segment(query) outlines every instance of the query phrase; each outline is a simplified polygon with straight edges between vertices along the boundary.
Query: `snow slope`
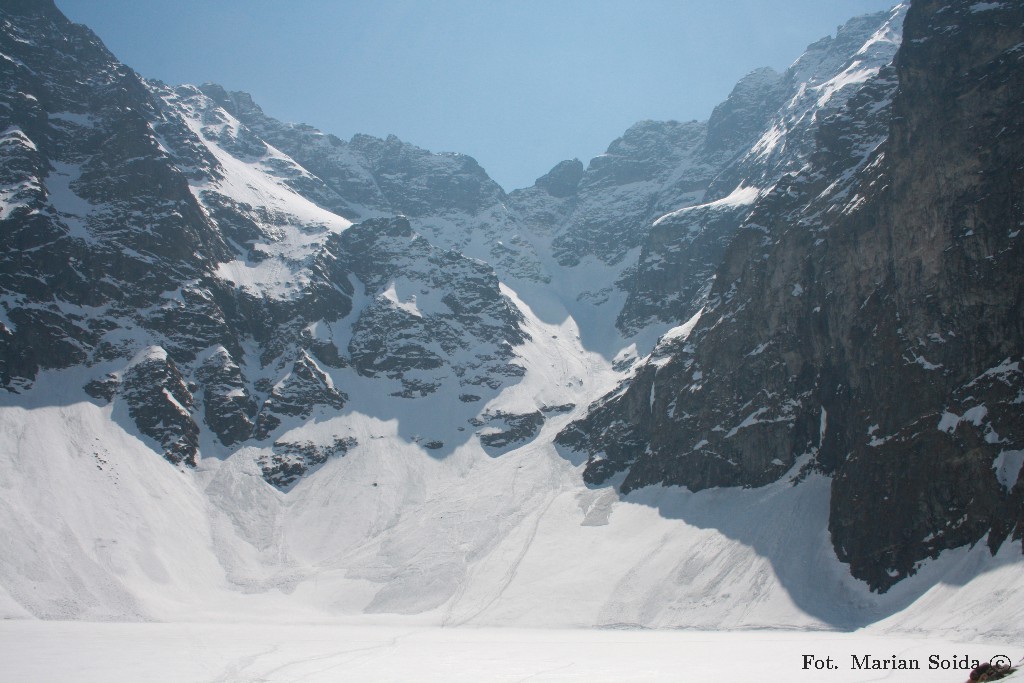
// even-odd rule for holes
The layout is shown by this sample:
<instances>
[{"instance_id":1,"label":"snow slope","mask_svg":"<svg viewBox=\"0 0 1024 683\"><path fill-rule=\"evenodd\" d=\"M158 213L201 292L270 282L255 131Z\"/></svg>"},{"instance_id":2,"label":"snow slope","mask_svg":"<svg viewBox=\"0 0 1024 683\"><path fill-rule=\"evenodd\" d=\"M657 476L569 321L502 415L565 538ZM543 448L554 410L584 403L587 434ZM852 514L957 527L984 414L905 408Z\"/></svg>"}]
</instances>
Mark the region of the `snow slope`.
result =
<instances>
[{"instance_id":1,"label":"snow slope","mask_svg":"<svg viewBox=\"0 0 1024 683\"><path fill-rule=\"evenodd\" d=\"M245 446L224 460L206 457L195 471L178 469L155 455L116 402L100 407L82 394L74 370L43 374L33 390L0 408L0 528L4 529L0 579L9 596L0 601L3 617L102 620L306 620L370 614L405 614L408 624L543 627L627 626L720 629L849 629L867 626L965 639L1020 639L1024 583L1019 556L1010 546L994 559L983 546L946 553L883 596L871 593L836 560L828 535L829 480L815 476L794 487L786 480L758 489L713 489L695 493L650 487L623 497L612 488L587 488L578 467L553 447L552 436L587 405L585 397L610 389L618 376L599 355L582 352L570 317L558 326L542 322L523 306L532 340L518 350L527 374L494 398L484 411L514 411L575 403L574 409L550 413L535 439L496 456L467 435L473 425L441 418L448 395L402 402L383 395L367 379L341 413L301 425L289 439L351 434L360 444L283 493L264 482L256 466L261 448ZM451 450L440 455L419 444L415 434L428 429L453 441Z\"/></svg>"}]
</instances>

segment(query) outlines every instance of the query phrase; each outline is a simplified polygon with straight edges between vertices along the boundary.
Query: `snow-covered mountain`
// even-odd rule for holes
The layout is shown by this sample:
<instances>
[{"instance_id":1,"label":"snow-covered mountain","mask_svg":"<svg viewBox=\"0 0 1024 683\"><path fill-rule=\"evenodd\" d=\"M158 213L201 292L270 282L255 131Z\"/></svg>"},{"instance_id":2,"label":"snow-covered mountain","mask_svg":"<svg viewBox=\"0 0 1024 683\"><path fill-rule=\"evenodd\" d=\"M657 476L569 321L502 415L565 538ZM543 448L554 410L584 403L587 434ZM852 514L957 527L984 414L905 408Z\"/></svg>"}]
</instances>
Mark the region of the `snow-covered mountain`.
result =
<instances>
[{"instance_id":1,"label":"snow-covered mountain","mask_svg":"<svg viewBox=\"0 0 1024 683\"><path fill-rule=\"evenodd\" d=\"M1019 205L1021 7L920 2L850 21L780 74L764 68L743 79L707 122L640 122L591 162L562 161L530 187L506 194L469 156L432 153L399 140L358 135L349 140L270 118L245 92L146 81L116 60L87 28L68 22L49 0L19 0L0 7L0 383L0 615L52 618L185 619L276 613L302 618L380 612L432 623L848 628L869 624L1020 635L1022 500L1020 278L1013 273Z\"/></svg>"}]
</instances>

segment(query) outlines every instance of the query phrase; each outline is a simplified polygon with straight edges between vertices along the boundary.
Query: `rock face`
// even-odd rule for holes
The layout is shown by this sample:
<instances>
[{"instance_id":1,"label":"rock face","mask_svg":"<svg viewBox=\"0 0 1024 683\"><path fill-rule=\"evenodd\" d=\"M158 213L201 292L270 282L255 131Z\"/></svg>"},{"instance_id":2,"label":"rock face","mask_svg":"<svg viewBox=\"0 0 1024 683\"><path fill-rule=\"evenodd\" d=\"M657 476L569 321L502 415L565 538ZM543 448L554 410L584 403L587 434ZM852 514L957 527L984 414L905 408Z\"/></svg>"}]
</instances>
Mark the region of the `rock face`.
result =
<instances>
[{"instance_id":1,"label":"rock face","mask_svg":"<svg viewBox=\"0 0 1024 683\"><path fill-rule=\"evenodd\" d=\"M1020 407L1024 394L1021 371L1023 282L1018 269L1024 250L1020 236L1024 212L1019 190L1024 180L1024 113L1018 103L1024 99L1024 8L1018 3L962 5L925 1L912 7L898 64L900 87L894 102L890 139L879 176L892 184L880 191L871 228L889 246L880 283L873 291L882 319L894 320L881 344L855 344L875 332L864 319L855 320L849 303L838 307L851 323L846 354L865 373L849 373L852 410L845 427L855 448L845 459L837 457L831 528L838 555L869 581L880 586L913 571L915 563L946 548L986 539L994 552L1010 534L1018 541L1024 534L1024 489L1020 479L1000 481L999 462L1024 444ZM870 521L889 520L882 532L872 536L859 527L867 510ZM870 439L853 439L860 427L872 432Z\"/></svg>"},{"instance_id":2,"label":"rock face","mask_svg":"<svg viewBox=\"0 0 1024 683\"><path fill-rule=\"evenodd\" d=\"M751 73L736 86L728 99L713 111L702 145L705 157L722 159L700 202L679 205L655 219L643 244L635 270L625 282L629 295L618 318L619 329L636 330L653 321L669 322L686 320L704 305L715 273L732 238L759 198L766 194L788 174L800 171L819 149L818 132L821 125L841 112L851 98L857 97L871 77L891 62L899 41L904 8L898 7L892 12L858 17L840 27L835 38L826 38L814 44L781 76L767 68Z\"/></svg>"},{"instance_id":3,"label":"rock face","mask_svg":"<svg viewBox=\"0 0 1024 683\"><path fill-rule=\"evenodd\" d=\"M409 397L429 394L438 389L450 373L461 386L486 386L496 390L507 377L522 376L522 367L508 363L514 356L512 348L526 340L519 326L522 316L500 292L497 277L489 266L450 250L440 250L414 232L407 218L369 220L344 232L340 239L340 247L347 256L349 269L362 284L369 301L354 324L348 348L352 364L360 374L372 377L382 375L402 382L398 395Z\"/></svg>"},{"instance_id":4,"label":"rock face","mask_svg":"<svg viewBox=\"0 0 1024 683\"><path fill-rule=\"evenodd\" d=\"M619 314L637 264L637 257L655 219L670 211L701 202L709 185L737 149L708 149L704 143L708 124L695 121L685 123L646 121L634 125L609 146L606 153L592 160L585 169L578 161L563 161L529 188L510 193L509 204L525 234L542 246L538 251L549 255L548 271L570 307L580 317L596 316L613 320ZM628 333L644 325L625 326Z\"/></svg>"},{"instance_id":5,"label":"rock face","mask_svg":"<svg viewBox=\"0 0 1024 683\"><path fill-rule=\"evenodd\" d=\"M278 488L287 489L312 469L333 457L341 457L359 443L352 437L338 437L328 444L322 444L309 441L298 442L278 441L274 443L271 454L259 456L258 463L265 479Z\"/></svg>"},{"instance_id":6,"label":"rock face","mask_svg":"<svg viewBox=\"0 0 1024 683\"><path fill-rule=\"evenodd\" d=\"M196 377L204 388L203 402L205 423L217 436L222 443L228 446L245 440L252 435L257 406L250 393L240 367L224 347L216 347L196 370Z\"/></svg>"},{"instance_id":7,"label":"rock face","mask_svg":"<svg viewBox=\"0 0 1024 683\"><path fill-rule=\"evenodd\" d=\"M914 2L907 15L904 40L893 69L882 69L832 118L821 121L816 150L807 168L788 176L753 206L718 270L708 304L696 321L669 334L626 386L592 406L590 415L559 435L562 442L591 452L585 477L597 483L621 472L623 490L656 483L684 485L694 490L713 486L756 486L814 468L833 475L830 527L836 554L875 589L884 590L941 551L986 539L993 552L1010 536L1019 540L1024 532L1024 489L1016 472L1007 480L1001 463L1021 450L1021 280L1014 265L1020 257L1021 121L1022 73L1022 8L1008 4L968 7L939 2Z\"/></svg>"},{"instance_id":8,"label":"rock face","mask_svg":"<svg viewBox=\"0 0 1024 683\"><path fill-rule=\"evenodd\" d=\"M281 425L284 417L308 418L318 405L340 411L348 397L335 388L332 380L305 351L300 351L289 372L273 386L262 406L256 424L255 437L260 440L267 439L276 428Z\"/></svg>"},{"instance_id":9,"label":"rock face","mask_svg":"<svg viewBox=\"0 0 1024 683\"><path fill-rule=\"evenodd\" d=\"M522 445L536 436L545 419L541 411L522 414L514 414L498 411L493 413L487 412L480 418L474 420L474 426L486 426L480 436L480 441L490 452L499 453L511 446Z\"/></svg>"},{"instance_id":10,"label":"rock face","mask_svg":"<svg viewBox=\"0 0 1024 683\"><path fill-rule=\"evenodd\" d=\"M399 215L407 216L413 229L437 245L489 262L504 279L548 280L532 242L521 235L516 217L508 211L506 194L471 157L460 154L435 154L392 136L382 139L358 133L347 142L306 125L283 123L265 115L246 92L228 92L216 84L204 84L200 90L249 129L302 165L314 177L288 181L293 189L320 206L353 220Z\"/></svg>"},{"instance_id":11,"label":"rock face","mask_svg":"<svg viewBox=\"0 0 1024 683\"><path fill-rule=\"evenodd\" d=\"M891 61L898 45L904 7L891 12L859 17L840 27L836 37L817 41L782 75L768 68L756 70L740 81L707 122L642 122L635 125L585 168L573 161L562 162L530 188L511 192L509 204L527 234L554 258L549 271L580 317L614 318L617 331L626 336L687 319L706 303L712 278L732 238L758 198L767 193L785 174L799 171L816 150L819 122L840 111L866 80Z\"/></svg>"},{"instance_id":12,"label":"rock face","mask_svg":"<svg viewBox=\"0 0 1024 683\"><path fill-rule=\"evenodd\" d=\"M319 205L352 221L389 213L388 201L358 153L345 142L335 136L326 134L308 125L283 123L266 115L248 93L227 91L217 84L207 83L198 88L214 103L234 117L258 138L284 152L301 165L309 174L293 174L287 179L292 188Z\"/></svg>"},{"instance_id":13,"label":"rock face","mask_svg":"<svg viewBox=\"0 0 1024 683\"><path fill-rule=\"evenodd\" d=\"M166 351L158 346L143 351L133 359L126 369L120 392L131 417L141 433L157 442L163 450L165 459L175 464L195 466L198 449L199 428L192 418L193 396L174 363L169 359Z\"/></svg>"},{"instance_id":14,"label":"rock face","mask_svg":"<svg viewBox=\"0 0 1024 683\"><path fill-rule=\"evenodd\" d=\"M150 124L157 109L143 82L130 70L117 62L90 31L67 21L49 2L18 4L4 11L9 18L0 34L0 47L6 56L0 120L0 185L4 201L1 216L4 248L0 258L0 288L6 294L0 344L0 379L7 388L26 387L39 368L58 368L86 361L118 329L143 323L143 319L175 317L172 311L153 305L166 292L178 291L182 282L198 282L206 275L208 264L227 253L227 245L191 194L186 177L168 163ZM200 323L190 334L210 334L210 330ZM154 269L157 261L173 265Z\"/></svg>"},{"instance_id":15,"label":"rock face","mask_svg":"<svg viewBox=\"0 0 1024 683\"><path fill-rule=\"evenodd\" d=\"M247 96L218 88L150 84L116 61L89 30L69 22L48 2L5 7L0 49L11 64L0 116L3 250L0 254L0 379L9 391L27 390L40 370L83 364L96 370L83 389L95 400L126 406L130 421L174 463L195 466L203 429L224 448L273 440L275 457L260 464L268 481L281 486L352 445L346 436L322 444L288 439L285 433L314 414L338 413L348 400L343 386L355 374L394 381L396 395L410 397L431 393L446 382L491 391L523 375L512 348L524 341L520 314L500 292L495 270L450 248L454 241L487 254L494 234L509 232L503 192L468 156L432 154L399 141L359 137L346 144L305 126L287 126L265 116ZM440 248L417 234L405 218L372 220L348 231L353 218L395 213L404 210L443 244ZM515 270L520 253L503 247L500 262Z\"/></svg>"}]
</instances>

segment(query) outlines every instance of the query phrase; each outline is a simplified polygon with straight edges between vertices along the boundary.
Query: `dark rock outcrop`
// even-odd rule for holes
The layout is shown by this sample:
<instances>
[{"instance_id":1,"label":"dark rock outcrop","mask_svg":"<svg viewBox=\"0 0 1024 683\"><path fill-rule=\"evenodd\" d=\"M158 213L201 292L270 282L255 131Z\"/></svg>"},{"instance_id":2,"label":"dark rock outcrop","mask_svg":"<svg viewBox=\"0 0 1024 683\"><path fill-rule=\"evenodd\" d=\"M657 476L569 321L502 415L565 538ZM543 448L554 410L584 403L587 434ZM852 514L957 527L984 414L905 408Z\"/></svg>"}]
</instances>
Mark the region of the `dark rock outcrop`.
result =
<instances>
[{"instance_id":1,"label":"dark rock outcrop","mask_svg":"<svg viewBox=\"0 0 1024 683\"><path fill-rule=\"evenodd\" d=\"M4 88L0 95L0 183L5 198L0 220L4 248L0 253L0 290L4 295L3 331L0 335L0 383L10 391L30 385L38 370L84 363L109 332L133 326L165 292L176 291L184 281L201 281L210 263L227 254L227 246L190 191L187 178L168 161L151 128L159 107L138 75L116 61L91 31L68 21L49 3L6 5L0 12L14 12L0 29L0 49L5 55Z\"/></svg>"},{"instance_id":2,"label":"dark rock outcrop","mask_svg":"<svg viewBox=\"0 0 1024 683\"><path fill-rule=\"evenodd\" d=\"M163 348L153 347L140 353L125 370L122 384L119 390L120 397L127 406L128 413L141 434L154 440L163 451L164 458L175 464L183 464L194 467L198 450L199 428L191 416L194 405L193 396L178 369Z\"/></svg>"},{"instance_id":3,"label":"dark rock outcrop","mask_svg":"<svg viewBox=\"0 0 1024 683\"><path fill-rule=\"evenodd\" d=\"M271 453L259 457L258 462L264 478L270 484L280 489L287 489L313 468L322 464L332 457L341 457L358 444L354 437L337 437L329 444L324 445L308 441L297 442L287 441L275 441Z\"/></svg>"},{"instance_id":4,"label":"dark rock outcrop","mask_svg":"<svg viewBox=\"0 0 1024 683\"><path fill-rule=\"evenodd\" d=\"M308 418L318 406L340 410L348 399L347 395L335 388L331 379L304 350L293 363L289 373L273 386L259 413L256 423L255 437L260 440L267 439L273 431L282 423L284 417Z\"/></svg>"},{"instance_id":5,"label":"dark rock outcrop","mask_svg":"<svg viewBox=\"0 0 1024 683\"><path fill-rule=\"evenodd\" d=\"M898 45L904 9L899 7L892 11L855 18L840 27L835 38L826 38L809 46L803 55L781 75L769 69L757 70L740 81L725 102L718 106L709 119L700 157L721 160L700 201L665 209L650 227L635 268L622 283L629 294L616 323L623 331L634 331L653 321L668 322L688 319L705 304L716 271L734 235L748 217L756 201L791 173L799 172L820 149L820 126L842 112L852 98L859 98L878 70L890 63ZM876 106L887 106L887 94L873 95ZM873 134L866 136L869 151L877 141ZM855 157L843 154L839 158L848 163Z\"/></svg>"},{"instance_id":6,"label":"dark rock outcrop","mask_svg":"<svg viewBox=\"0 0 1024 683\"><path fill-rule=\"evenodd\" d=\"M241 369L225 348L220 347L213 350L197 369L195 375L204 388L203 393L204 421L224 445L229 445L246 440L252 435L256 410L256 403L250 394L248 384L242 374Z\"/></svg>"},{"instance_id":7,"label":"dark rock outcrop","mask_svg":"<svg viewBox=\"0 0 1024 683\"><path fill-rule=\"evenodd\" d=\"M817 132L818 149L801 172L787 176L755 206L726 252L706 308L690 330L669 335L631 381L592 407L591 413L559 435L560 442L591 452L585 477L597 483L623 471L623 490L659 483L691 487L763 485L789 473L822 472L833 476L830 527L836 554L874 588L883 591L943 550L986 540L994 552L1007 538L1024 536L1024 485L1001 479L999 462L1022 449L1020 362L1024 341L1024 281L1019 276L1024 115L1023 8L1007 3L971 7L933 0L913 3L906 17L904 40L893 69L883 69Z\"/></svg>"},{"instance_id":8,"label":"dark rock outcrop","mask_svg":"<svg viewBox=\"0 0 1024 683\"><path fill-rule=\"evenodd\" d=\"M522 368L509 362L514 358L513 348L527 339L520 328L521 314L500 292L498 278L488 265L452 251L439 249L414 232L407 218L369 220L348 230L339 237L340 248L348 260L346 265L362 284L370 300L353 325L348 350L353 367L363 376L383 376L401 381L403 388L399 395L410 397L432 393L451 375L462 385L500 387L507 377L521 376Z\"/></svg>"},{"instance_id":9,"label":"dark rock outcrop","mask_svg":"<svg viewBox=\"0 0 1024 683\"><path fill-rule=\"evenodd\" d=\"M544 191L551 196L559 199L571 196L576 193L584 174L584 165L577 159L560 162L546 174L535 181L535 187Z\"/></svg>"},{"instance_id":10,"label":"dark rock outcrop","mask_svg":"<svg viewBox=\"0 0 1024 683\"><path fill-rule=\"evenodd\" d=\"M487 412L480 418L474 419L474 425L484 427L479 436L481 442L489 451L494 452L506 450L510 447L524 444L536 437L545 420L544 416L539 410L527 413L509 413L504 411Z\"/></svg>"}]
</instances>

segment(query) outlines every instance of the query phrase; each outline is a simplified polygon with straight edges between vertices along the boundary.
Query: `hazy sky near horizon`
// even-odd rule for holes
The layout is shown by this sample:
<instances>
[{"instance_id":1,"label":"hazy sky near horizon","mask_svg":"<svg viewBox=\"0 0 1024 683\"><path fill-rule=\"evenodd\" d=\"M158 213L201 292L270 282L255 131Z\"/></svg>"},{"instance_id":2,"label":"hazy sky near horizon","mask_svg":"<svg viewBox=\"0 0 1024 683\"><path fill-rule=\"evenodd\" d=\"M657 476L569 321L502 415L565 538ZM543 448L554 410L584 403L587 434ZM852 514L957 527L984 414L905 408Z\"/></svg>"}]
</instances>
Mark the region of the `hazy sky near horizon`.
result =
<instances>
[{"instance_id":1,"label":"hazy sky near horizon","mask_svg":"<svg viewBox=\"0 0 1024 683\"><path fill-rule=\"evenodd\" d=\"M117 57L142 75L172 84L214 81L229 89L248 91L268 115L286 121L307 123L346 139L357 133L397 137L433 151L469 153L507 190L527 186L561 160L578 156L585 164L634 123L646 119L705 120L741 76L763 65L783 70L813 41L835 33L836 27L852 16L889 9L897 0L559 0L67 0L55 0L66 16L93 29Z\"/></svg>"}]
</instances>

